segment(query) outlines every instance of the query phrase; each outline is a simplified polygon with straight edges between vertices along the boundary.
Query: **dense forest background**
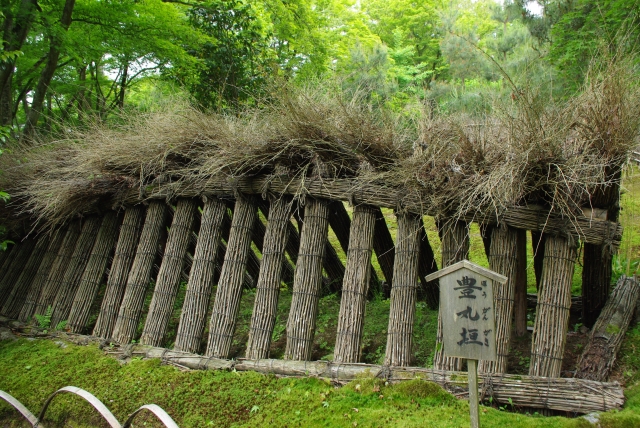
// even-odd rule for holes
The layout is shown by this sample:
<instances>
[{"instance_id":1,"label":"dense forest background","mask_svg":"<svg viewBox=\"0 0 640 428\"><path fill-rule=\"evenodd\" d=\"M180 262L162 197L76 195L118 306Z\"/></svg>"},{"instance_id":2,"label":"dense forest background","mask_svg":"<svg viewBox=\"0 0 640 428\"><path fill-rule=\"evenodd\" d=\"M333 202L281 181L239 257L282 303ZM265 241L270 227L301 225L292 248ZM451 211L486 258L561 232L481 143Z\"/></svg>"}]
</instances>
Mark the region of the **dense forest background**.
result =
<instances>
[{"instance_id":1,"label":"dense forest background","mask_svg":"<svg viewBox=\"0 0 640 428\"><path fill-rule=\"evenodd\" d=\"M151 110L174 97L186 98L201 109L232 113L247 106L268 102L270 90L285 82L292 85L327 84L333 89L362 94L372 103L399 113L418 107L434 114L457 112L480 114L490 111L496 98L516 98L520 89L531 88L549 100L560 99L578 90L589 68L605 57L635 55L640 34L639 0L468 1L420 0L114 0L1 0L2 48L0 55L0 127L2 140L44 135L69 127L115 119L123 112Z\"/></svg>"}]
</instances>

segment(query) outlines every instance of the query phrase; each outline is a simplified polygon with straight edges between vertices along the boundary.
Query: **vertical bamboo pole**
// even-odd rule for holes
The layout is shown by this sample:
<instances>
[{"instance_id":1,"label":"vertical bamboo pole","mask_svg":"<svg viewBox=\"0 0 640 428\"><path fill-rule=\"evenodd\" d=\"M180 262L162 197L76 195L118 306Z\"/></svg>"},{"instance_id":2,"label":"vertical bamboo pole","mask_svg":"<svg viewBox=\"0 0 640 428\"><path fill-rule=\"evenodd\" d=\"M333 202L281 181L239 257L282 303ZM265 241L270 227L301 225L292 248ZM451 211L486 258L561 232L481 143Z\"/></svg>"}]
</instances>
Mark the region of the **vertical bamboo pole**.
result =
<instances>
[{"instance_id":1,"label":"vertical bamboo pole","mask_svg":"<svg viewBox=\"0 0 640 428\"><path fill-rule=\"evenodd\" d=\"M193 199L180 199L177 203L172 223L170 227L163 257L142 335L140 340L142 344L159 347L163 345L167 327L174 309L175 300L180 284L181 275L185 258L190 241L194 224L195 213L198 207L197 201Z\"/></svg>"},{"instance_id":2,"label":"vertical bamboo pole","mask_svg":"<svg viewBox=\"0 0 640 428\"><path fill-rule=\"evenodd\" d=\"M532 348L529 374L533 376L556 377L560 375L569 320L571 299L571 286L576 256L576 248L566 238L551 236L547 236L545 244L545 254L537 306L535 323L532 341Z\"/></svg>"},{"instance_id":3,"label":"vertical bamboo pole","mask_svg":"<svg viewBox=\"0 0 640 428\"><path fill-rule=\"evenodd\" d=\"M507 360L510 342L513 311L518 262L517 257L517 233L515 229L504 226L497 226L492 228L490 246L490 269L507 277L506 283L502 284L495 282L493 288L495 327L496 361L480 361L478 370L482 373L505 373L507 368Z\"/></svg>"},{"instance_id":4,"label":"vertical bamboo pole","mask_svg":"<svg viewBox=\"0 0 640 428\"><path fill-rule=\"evenodd\" d=\"M468 223L461 221L455 221L451 220L438 225L441 238L442 268L446 267L457 262L468 258L469 246L469 240ZM436 349L434 357L434 368L438 370L447 370L460 371L462 368L462 360L454 357L446 357L442 346L443 328L441 315L439 312L436 345Z\"/></svg>"},{"instance_id":5,"label":"vertical bamboo pole","mask_svg":"<svg viewBox=\"0 0 640 428\"><path fill-rule=\"evenodd\" d=\"M18 316L19 321L26 322L30 319L34 312L38 300L53 266L67 232L67 228L62 229L58 229L54 232L41 263L26 296L25 301Z\"/></svg>"},{"instance_id":6,"label":"vertical bamboo pole","mask_svg":"<svg viewBox=\"0 0 640 428\"><path fill-rule=\"evenodd\" d=\"M434 253L429 242L423 219L421 219L421 229L419 233L420 238L419 273L419 277L421 285L421 289L419 291L420 298L424 298L429 307L433 310L437 309L439 305L439 291L438 282L434 281L427 283L424 278L428 275L437 271L438 268Z\"/></svg>"},{"instance_id":7,"label":"vertical bamboo pole","mask_svg":"<svg viewBox=\"0 0 640 428\"><path fill-rule=\"evenodd\" d=\"M258 281L246 353L247 358L257 359L268 358L272 333L276 319L278 298L283 269L284 254L287 241L293 201L289 198L281 197L271 201L264 240L262 264Z\"/></svg>"},{"instance_id":8,"label":"vertical bamboo pole","mask_svg":"<svg viewBox=\"0 0 640 428\"><path fill-rule=\"evenodd\" d=\"M104 276L108 265L116 245L119 231L120 218L115 212L111 211L104 216L96 239L94 244L86 267L83 273L77 290L74 297L69 316L67 327L71 332L78 333L82 333L87 323L92 305Z\"/></svg>"},{"instance_id":9,"label":"vertical bamboo pole","mask_svg":"<svg viewBox=\"0 0 640 428\"><path fill-rule=\"evenodd\" d=\"M260 252L263 253L265 244L266 227L260 219L259 216L256 216L255 225L254 223L252 239L254 243ZM282 268L281 277L282 281L289 283L292 283L293 279L293 268L287 259L283 257L282 262ZM267 213L266 217L268 218L268 214L269 210L267 208Z\"/></svg>"},{"instance_id":10,"label":"vertical bamboo pole","mask_svg":"<svg viewBox=\"0 0 640 428\"><path fill-rule=\"evenodd\" d=\"M55 326L60 322L67 319L81 278L89 259L92 248L96 240L101 223L101 218L97 216L93 216L84 220L80 235L72 256L62 281L62 284L57 294L52 307L51 325Z\"/></svg>"},{"instance_id":11,"label":"vertical bamboo pole","mask_svg":"<svg viewBox=\"0 0 640 428\"><path fill-rule=\"evenodd\" d=\"M226 210L226 205L220 199L210 198L205 201L197 243L191 268L184 302L181 314L174 347L175 350L195 353L199 352L201 342L205 327L207 311L212 291L214 271L216 266L216 258L220 247L221 227Z\"/></svg>"},{"instance_id":12,"label":"vertical bamboo pole","mask_svg":"<svg viewBox=\"0 0 640 428\"><path fill-rule=\"evenodd\" d=\"M36 240L32 238L28 238L22 242L13 250L16 254L3 278L0 282L0 309L8 299L14 285L18 279L34 248L36 243Z\"/></svg>"},{"instance_id":13,"label":"vertical bamboo pole","mask_svg":"<svg viewBox=\"0 0 640 428\"><path fill-rule=\"evenodd\" d=\"M4 250L0 250L0 280L1 280L3 275L1 272L4 272L4 264L7 260L9 258L9 254L10 254L13 247L14 246L6 246L8 247Z\"/></svg>"},{"instance_id":14,"label":"vertical bamboo pole","mask_svg":"<svg viewBox=\"0 0 640 428\"><path fill-rule=\"evenodd\" d=\"M105 338L109 338L113 331L126 286L127 278L135 257L145 213L144 207L137 206L125 210L124 217L120 230L113 260L109 273L105 293L97 320L93 332L94 336Z\"/></svg>"},{"instance_id":15,"label":"vertical bamboo pole","mask_svg":"<svg viewBox=\"0 0 640 428\"><path fill-rule=\"evenodd\" d=\"M374 249L380 266L386 281L392 287L393 278L395 250L395 246L387 225L385 218L380 208L376 208L376 222L374 234Z\"/></svg>"},{"instance_id":16,"label":"vertical bamboo pole","mask_svg":"<svg viewBox=\"0 0 640 428\"><path fill-rule=\"evenodd\" d=\"M311 354L320 294L322 283L322 264L325 254L328 231L328 201L308 198L305 206L304 219L300 236L300 246L295 273L292 301L287 324L287 341L285 351L285 359L300 360L309 360Z\"/></svg>"},{"instance_id":17,"label":"vertical bamboo pole","mask_svg":"<svg viewBox=\"0 0 640 428\"><path fill-rule=\"evenodd\" d=\"M150 281L155 260L160 248L160 244L166 231L166 223L168 215L168 208L163 202L153 201L148 206L147 213L134 260L127 279L127 283L116 321L112 336L114 340L122 344L128 344L135 336L144 302L146 292Z\"/></svg>"},{"instance_id":18,"label":"vertical bamboo pole","mask_svg":"<svg viewBox=\"0 0 640 428\"><path fill-rule=\"evenodd\" d=\"M519 337L524 336L527 330L527 253L526 248L527 242L526 231L518 228L517 233L517 267L515 291L515 335Z\"/></svg>"},{"instance_id":19,"label":"vertical bamboo pole","mask_svg":"<svg viewBox=\"0 0 640 428\"><path fill-rule=\"evenodd\" d=\"M345 255L348 251L350 235L351 220L347 211L342 201L331 201L329 208L330 210L329 221L329 225L336 236ZM378 284L379 280L376 271L370 263L370 280L371 284Z\"/></svg>"},{"instance_id":20,"label":"vertical bamboo pole","mask_svg":"<svg viewBox=\"0 0 640 428\"><path fill-rule=\"evenodd\" d=\"M40 265L43 259L51 238L47 235L43 235L38 239L36 244L21 272L17 280L13 286L7 299L1 311L3 315L13 319L17 318L27 293L38 271Z\"/></svg>"},{"instance_id":21,"label":"vertical bamboo pole","mask_svg":"<svg viewBox=\"0 0 640 428\"><path fill-rule=\"evenodd\" d=\"M367 291L369 285L371 269L371 258L373 250L373 240L376 217L376 212L373 207L366 205L357 205L354 209L352 222L349 234L346 269L344 278L334 354L334 361L340 363L358 362L360 355Z\"/></svg>"},{"instance_id":22,"label":"vertical bamboo pole","mask_svg":"<svg viewBox=\"0 0 640 428\"><path fill-rule=\"evenodd\" d=\"M64 276L74 252L81 230L81 225L80 221L73 221L69 226L54 262L49 273L34 309L33 314L45 314L50 305L52 306L59 289L60 289Z\"/></svg>"},{"instance_id":23,"label":"vertical bamboo pole","mask_svg":"<svg viewBox=\"0 0 640 428\"><path fill-rule=\"evenodd\" d=\"M397 213L398 224L393 277L394 281L391 290L391 296L389 322L387 332L387 341L385 357L385 365L398 366L407 366L411 364L413 327L418 284L418 263L420 248L421 216L410 213Z\"/></svg>"},{"instance_id":24,"label":"vertical bamboo pole","mask_svg":"<svg viewBox=\"0 0 640 428\"><path fill-rule=\"evenodd\" d=\"M245 284L243 287L247 289L252 289L256 286L260 270L260 260L250 245L248 251L245 269ZM256 231L254 228L260 221L256 214L253 227L252 228L252 241L256 236ZM225 218L226 228L230 230L231 224L231 220L228 215ZM232 204L227 204L232 213L235 208L236 207ZM225 233L228 239L229 232Z\"/></svg>"},{"instance_id":25,"label":"vertical bamboo pole","mask_svg":"<svg viewBox=\"0 0 640 428\"><path fill-rule=\"evenodd\" d=\"M209 331L209 337L206 355L221 358L228 358L235 330L242 290L243 277L250 248L252 231L257 211L257 202L255 197L239 195L236 202L226 253L214 302Z\"/></svg>"},{"instance_id":26,"label":"vertical bamboo pole","mask_svg":"<svg viewBox=\"0 0 640 428\"><path fill-rule=\"evenodd\" d=\"M9 269L15 258L18 253L15 250L16 244L9 246L5 251L2 252L4 256L2 263L2 266L0 272L0 284Z\"/></svg>"},{"instance_id":27,"label":"vertical bamboo pole","mask_svg":"<svg viewBox=\"0 0 640 428\"><path fill-rule=\"evenodd\" d=\"M329 241L327 228L327 238L325 241L324 255L322 259L322 265L328 277L323 281L323 285L326 285L324 292L332 293L340 290L344 276L344 266L335 250ZM299 205L298 208L293 211L293 215L298 223L298 228L301 229L304 227L304 218L307 212L302 210ZM332 202L326 202L330 204Z\"/></svg>"}]
</instances>

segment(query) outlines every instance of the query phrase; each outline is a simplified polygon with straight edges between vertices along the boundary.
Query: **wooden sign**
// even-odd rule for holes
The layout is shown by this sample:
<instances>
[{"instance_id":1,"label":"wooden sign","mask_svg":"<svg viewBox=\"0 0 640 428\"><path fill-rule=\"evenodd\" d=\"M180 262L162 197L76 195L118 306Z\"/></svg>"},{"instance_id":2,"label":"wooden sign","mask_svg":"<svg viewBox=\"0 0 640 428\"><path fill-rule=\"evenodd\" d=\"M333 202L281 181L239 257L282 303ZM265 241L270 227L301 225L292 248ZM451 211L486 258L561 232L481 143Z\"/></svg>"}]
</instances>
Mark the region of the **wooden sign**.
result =
<instances>
[{"instance_id":1,"label":"wooden sign","mask_svg":"<svg viewBox=\"0 0 640 428\"><path fill-rule=\"evenodd\" d=\"M443 351L446 356L464 358L468 360L470 416L472 428L479 428L479 417L477 371L477 360L483 360L496 361L494 298L493 297L493 282L506 283L506 277L468 261L463 260L425 277L428 282L439 278L440 300L440 311L443 327Z\"/></svg>"},{"instance_id":2,"label":"wooden sign","mask_svg":"<svg viewBox=\"0 0 640 428\"><path fill-rule=\"evenodd\" d=\"M443 350L445 355L449 357L458 357L468 359L496 361L495 334L495 321L493 291L493 281L506 282L507 278L503 276L468 261L464 260L447 267L426 277L427 282L439 278L440 304L443 327Z\"/></svg>"}]
</instances>

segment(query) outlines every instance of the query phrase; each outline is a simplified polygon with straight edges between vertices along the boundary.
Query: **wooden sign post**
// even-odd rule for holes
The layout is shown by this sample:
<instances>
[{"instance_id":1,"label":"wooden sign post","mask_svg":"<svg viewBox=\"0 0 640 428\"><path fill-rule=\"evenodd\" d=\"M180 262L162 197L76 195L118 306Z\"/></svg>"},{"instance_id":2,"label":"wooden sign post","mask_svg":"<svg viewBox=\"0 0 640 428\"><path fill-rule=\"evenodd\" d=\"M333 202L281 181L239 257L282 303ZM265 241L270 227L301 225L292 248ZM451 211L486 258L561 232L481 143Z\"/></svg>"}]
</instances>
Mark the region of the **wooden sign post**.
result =
<instances>
[{"instance_id":1,"label":"wooden sign post","mask_svg":"<svg viewBox=\"0 0 640 428\"><path fill-rule=\"evenodd\" d=\"M463 260L425 277L426 282L432 281L439 278L440 300L440 312L443 325L443 352L448 357L456 357L468 359L469 396L471 428L479 428L479 414L477 368L478 360L496 361L495 328L495 322L493 292L493 281L503 283L507 281L506 277L468 261Z\"/></svg>"}]
</instances>

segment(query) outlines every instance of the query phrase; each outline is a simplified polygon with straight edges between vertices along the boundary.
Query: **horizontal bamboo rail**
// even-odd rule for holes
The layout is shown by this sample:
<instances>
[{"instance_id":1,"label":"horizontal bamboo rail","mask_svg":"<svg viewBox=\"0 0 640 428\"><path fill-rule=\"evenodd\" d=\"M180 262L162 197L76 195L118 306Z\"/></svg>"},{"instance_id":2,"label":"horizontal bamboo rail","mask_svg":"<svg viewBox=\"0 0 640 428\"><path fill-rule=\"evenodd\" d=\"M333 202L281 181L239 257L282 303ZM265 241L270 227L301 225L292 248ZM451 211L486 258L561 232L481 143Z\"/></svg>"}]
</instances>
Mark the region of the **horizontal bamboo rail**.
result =
<instances>
[{"instance_id":1,"label":"horizontal bamboo rail","mask_svg":"<svg viewBox=\"0 0 640 428\"><path fill-rule=\"evenodd\" d=\"M218 370L255 371L261 373L297 377L316 377L341 383L345 383L365 377L379 378L393 383L419 378L437 383L447 390L459 395L468 389L468 380L466 372L445 371L414 367L395 367L355 363L334 363L327 361L301 361L266 359L247 359L231 360L214 358L140 345L131 345L112 353L122 357L158 358L165 362L196 370ZM578 413L598 412L621 408L625 401L622 388L618 382L601 382L570 378L550 378L501 374L478 374L480 394L485 401L493 397L493 402L527 408L548 409Z\"/></svg>"},{"instance_id":2,"label":"horizontal bamboo rail","mask_svg":"<svg viewBox=\"0 0 640 428\"><path fill-rule=\"evenodd\" d=\"M186 197L198 197L202 195L210 195L227 197L232 196L239 191L246 194L264 194L268 192L293 195L307 195L317 198L345 201L355 204L364 204L395 209L399 207L418 214L435 215L439 213L427 211L418 195L401 188L372 183L363 183L353 179L327 179L316 177L295 178L286 176L261 176L233 179L222 177L213 177L208 180L197 183L186 181L146 188L145 197L151 199L166 199L176 194ZM623 227L617 223L599 219L586 215L577 215L570 219L536 206L519 206L511 208L499 217L500 222L517 229L540 231L553 235L565 236L569 234L585 243L606 245L614 249L618 248L621 241ZM497 223L498 219L492 214L470 213L459 219L469 222ZM140 189L132 189L124 202L132 205L139 202Z\"/></svg>"}]
</instances>

